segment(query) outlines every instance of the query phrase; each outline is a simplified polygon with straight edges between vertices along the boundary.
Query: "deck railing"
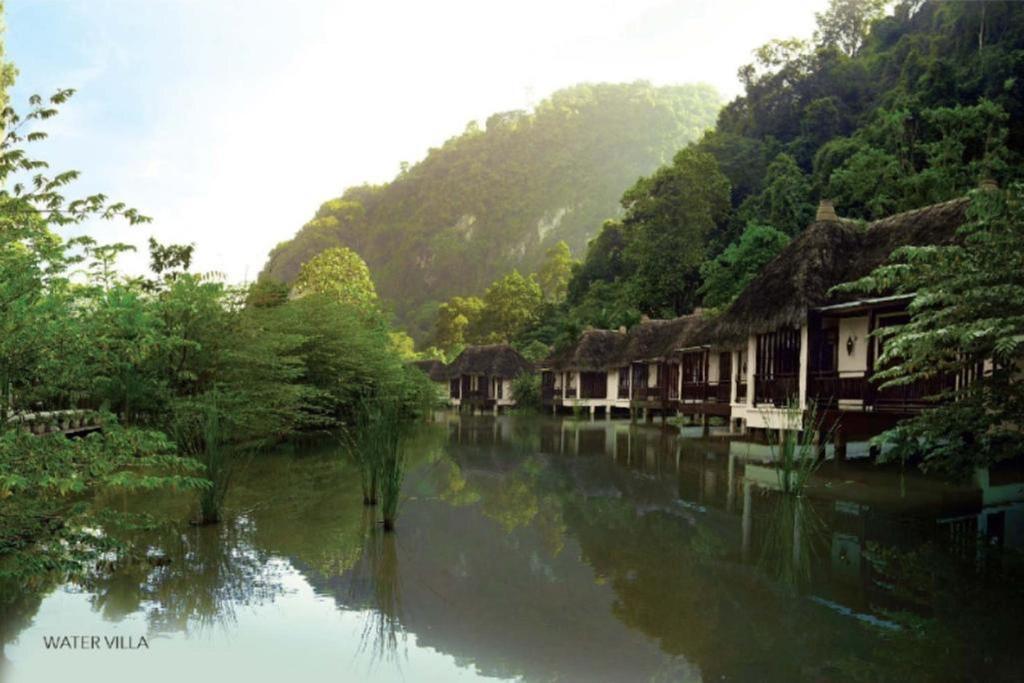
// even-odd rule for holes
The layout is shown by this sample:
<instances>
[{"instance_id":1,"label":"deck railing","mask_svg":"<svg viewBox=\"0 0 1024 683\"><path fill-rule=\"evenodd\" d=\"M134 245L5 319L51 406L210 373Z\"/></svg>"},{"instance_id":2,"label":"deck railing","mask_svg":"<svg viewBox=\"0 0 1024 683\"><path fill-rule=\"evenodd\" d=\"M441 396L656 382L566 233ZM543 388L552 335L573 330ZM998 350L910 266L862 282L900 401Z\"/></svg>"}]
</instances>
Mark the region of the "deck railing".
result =
<instances>
[{"instance_id":1,"label":"deck railing","mask_svg":"<svg viewBox=\"0 0 1024 683\"><path fill-rule=\"evenodd\" d=\"M742 381L738 379L736 383L736 399L737 403L745 403L747 398L747 383L744 378Z\"/></svg>"},{"instance_id":2,"label":"deck railing","mask_svg":"<svg viewBox=\"0 0 1024 683\"><path fill-rule=\"evenodd\" d=\"M754 386L754 396L755 404L768 404L778 407L784 407L798 400L799 392L799 375L794 374L781 374L769 377L755 375Z\"/></svg>"},{"instance_id":3,"label":"deck railing","mask_svg":"<svg viewBox=\"0 0 1024 683\"><path fill-rule=\"evenodd\" d=\"M683 384L682 391L682 400L685 402L729 402L730 396L730 383L727 379L726 381L704 382L687 382Z\"/></svg>"},{"instance_id":4,"label":"deck railing","mask_svg":"<svg viewBox=\"0 0 1024 683\"><path fill-rule=\"evenodd\" d=\"M924 380L894 387L880 388L868 376L842 377L832 373L811 375L808 387L808 398L821 407L835 407L842 401L860 402L863 406L879 411L902 412L916 412L935 404L932 398L953 387L955 382L948 376L938 376Z\"/></svg>"}]
</instances>

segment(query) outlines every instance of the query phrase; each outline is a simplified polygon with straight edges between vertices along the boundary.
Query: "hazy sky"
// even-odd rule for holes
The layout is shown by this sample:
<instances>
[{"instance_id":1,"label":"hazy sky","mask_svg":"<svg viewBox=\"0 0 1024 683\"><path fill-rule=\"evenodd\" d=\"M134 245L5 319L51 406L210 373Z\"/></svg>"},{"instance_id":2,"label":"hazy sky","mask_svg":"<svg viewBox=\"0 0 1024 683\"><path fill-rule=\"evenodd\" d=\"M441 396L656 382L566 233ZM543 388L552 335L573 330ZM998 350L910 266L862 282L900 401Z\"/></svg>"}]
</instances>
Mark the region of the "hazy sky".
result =
<instances>
[{"instance_id":1,"label":"hazy sky","mask_svg":"<svg viewBox=\"0 0 1024 683\"><path fill-rule=\"evenodd\" d=\"M82 170L80 193L103 191L153 217L154 224L133 228L110 225L94 231L100 238L144 244L150 234L165 242L196 242L198 269L223 271L233 280L256 277L271 246L293 235L323 202L355 184L390 180L403 160L413 162L476 119L482 121L492 112L528 107L557 89L579 82L649 80L657 84L708 82L729 98L738 94L737 67L749 61L752 49L774 37L809 36L824 0L520 0L514 3L479 0L361 0L7 0L7 53L21 71L12 98L20 107L31 93L71 86L79 91L59 117L48 122L49 139L34 152L57 170ZM145 261L141 255L123 263L132 270Z\"/></svg>"}]
</instances>

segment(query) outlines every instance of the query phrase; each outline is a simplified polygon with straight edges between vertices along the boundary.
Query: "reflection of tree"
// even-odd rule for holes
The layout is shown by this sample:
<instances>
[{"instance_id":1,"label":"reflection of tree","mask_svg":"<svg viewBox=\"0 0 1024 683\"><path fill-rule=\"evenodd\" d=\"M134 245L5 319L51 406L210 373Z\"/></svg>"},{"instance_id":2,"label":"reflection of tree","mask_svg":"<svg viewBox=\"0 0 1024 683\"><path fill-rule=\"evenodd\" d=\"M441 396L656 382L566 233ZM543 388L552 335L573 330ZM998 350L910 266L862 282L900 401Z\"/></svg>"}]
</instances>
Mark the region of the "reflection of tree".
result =
<instances>
[{"instance_id":1,"label":"reflection of tree","mask_svg":"<svg viewBox=\"0 0 1024 683\"><path fill-rule=\"evenodd\" d=\"M194 623L202 627L233 621L235 606L261 603L273 599L282 592L279 573L281 567L270 562L267 555L252 545L253 529L251 521L244 517L236 517L215 526L190 527L184 531L164 531L147 539L151 547L160 548L162 561L156 562L140 560L109 573L98 572L82 582L92 595L92 603L107 619L118 620L150 603L147 617L153 630L188 630Z\"/></svg>"},{"instance_id":2,"label":"reflection of tree","mask_svg":"<svg viewBox=\"0 0 1024 683\"><path fill-rule=\"evenodd\" d=\"M869 658L847 658L840 666L849 679L909 681L966 680L993 682L1020 680L1020 616L1024 609L1024 557L1019 553L992 547L979 537L977 544L960 557L932 544L927 544L911 551L901 551L870 544L867 556L880 583L886 586L894 598L914 606L914 611L886 611L886 618L897 623L899 628L869 627L882 641Z\"/></svg>"},{"instance_id":3,"label":"reflection of tree","mask_svg":"<svg viewBox=\"0 0 1024 683\"><path fill-rule=\"evenodd\" d=\"M19 633L30 625L42 601L42 596L53 588L56 582L53 576L45 581L38 577L32 590L27 590L23 582L13 579L0 579L0 680L4 680L5 669L7 662L5 655L5 645L18 637Z\"/></svg>"},{"instance_id":4,"label":"reflection of tree","mask_svg":"<svg viewBox=\"0 0 1024 683\"><path fill-rule=\"evenodd\" d=\"M286 557L325 576L339 575L352 567L361 556L364 532L361 522L363 509L358 487L358 476L353 467L334 452L293 457L269 456L256 459L248 470L244 482L237 483L230 503L237 509L245 509L254 523L254 543L268 553Z\"/></svg>"}]
</instances>

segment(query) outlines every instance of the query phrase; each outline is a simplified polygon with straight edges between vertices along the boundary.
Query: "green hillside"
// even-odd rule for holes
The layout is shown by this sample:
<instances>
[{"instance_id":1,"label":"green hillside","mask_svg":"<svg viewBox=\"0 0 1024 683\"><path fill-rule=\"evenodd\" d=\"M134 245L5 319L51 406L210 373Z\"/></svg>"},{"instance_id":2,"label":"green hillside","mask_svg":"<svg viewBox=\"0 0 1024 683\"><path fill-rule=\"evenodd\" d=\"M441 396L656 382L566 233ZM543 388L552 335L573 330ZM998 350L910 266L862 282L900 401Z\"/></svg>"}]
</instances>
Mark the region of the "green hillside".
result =
<instances>
[{"instance_id":1,"label":"green hillside","mask_svg":"<svg viewBox=\"0 0 1024 683\"><path fill-rule=\"evenodd\" d=\"M437 304L452 295L481 292L488 283L513 268L531 272L547 248L562 239L579 255L605 219L620 212L619 199L626 188L670 159L673 153L711 127L721 104L717 93L709 86L656 87L644 82L627 84L581 85L557 92L530 112L517 111L495 114L483 126L473 123L385 185L356 187L325 203L293 239L275 246L261 276L291 282L302 263L326 248L342 245L354 249L368 262L382 298L393 307L401 323L420 339L429 334Z\"/></svg>"}]
</instances>

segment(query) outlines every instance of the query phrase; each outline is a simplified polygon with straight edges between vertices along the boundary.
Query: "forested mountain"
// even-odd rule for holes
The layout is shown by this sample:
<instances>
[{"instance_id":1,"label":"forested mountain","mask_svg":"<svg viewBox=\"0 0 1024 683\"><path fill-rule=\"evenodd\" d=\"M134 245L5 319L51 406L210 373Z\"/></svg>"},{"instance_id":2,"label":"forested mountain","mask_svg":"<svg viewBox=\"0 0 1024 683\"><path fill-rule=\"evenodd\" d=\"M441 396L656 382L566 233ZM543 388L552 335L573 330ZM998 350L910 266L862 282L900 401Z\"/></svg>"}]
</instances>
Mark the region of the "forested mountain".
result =
<instances>
[{"instance_id":1,"label":"forested mountain","mask_svg":"<svg viewBox=\"0 0 1024 683\"><path fill-rule=\"evenodd\" d=\"M489 282L515 268L528 273L538 266L546 250L563 240L579 255L605 219L619 212L619 198L627 187L671 158L674 152L711 126L722 102L710 86L655 87L645 82L626 84L581 85L554 93L531 112L517 111L493 114L482 127L475 122L384 185L354 187L322 205L314 218L291 239L274 248L261 276L291 282L302 263L329 247L348 246L362 256L369 265L381 297L394 308L401 323L421 340L429 335L438 303L453 295L481 293Z\"/></svg>"},{"instance_id":2,"label":"forested mountain","mask_svg":"<svg viewBox=\"0 0 1024 683\"><path fill-rule=\"evenodd\" d=\"M698 305L725 306L759 268L812 220L818 199L831 198L841 216L869 220L961 196L989 176L1004 185L1022 177L1020 161L1024 142L1024 2L945 2L905 0L886 13L886 0L830 0L812 39L776 39L754 51L755 60L738 71L746 92L722 108L715 129L677 155L673 162L640 181L623 196L624 215L604 227L568 286L569 300L562 311L548 314L544 340L568 321L568 336L585 325L618 326L644 313L661 317L685 313Z\"/></svg>"}]
</instances>

